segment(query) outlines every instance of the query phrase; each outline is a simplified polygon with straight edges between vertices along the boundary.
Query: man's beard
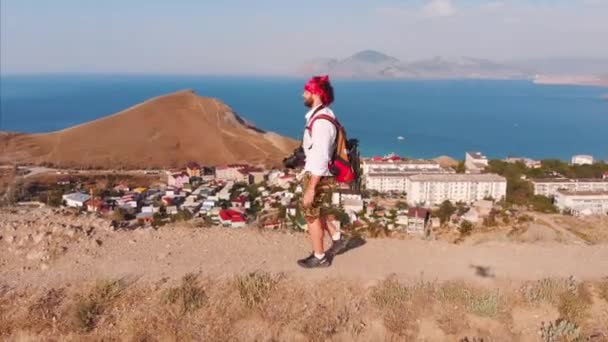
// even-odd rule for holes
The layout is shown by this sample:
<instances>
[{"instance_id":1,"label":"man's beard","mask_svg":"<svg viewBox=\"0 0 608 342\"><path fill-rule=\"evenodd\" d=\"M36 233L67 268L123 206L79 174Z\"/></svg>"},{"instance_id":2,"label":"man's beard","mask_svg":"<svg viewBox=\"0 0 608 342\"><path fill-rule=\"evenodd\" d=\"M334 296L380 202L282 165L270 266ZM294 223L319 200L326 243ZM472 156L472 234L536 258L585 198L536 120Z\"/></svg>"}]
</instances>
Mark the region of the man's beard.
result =
<instances>
[{"instance_id":1,"label":"man's beard","mask_svg":"<svg viewBox=\"0 0 608 342\"><path fill-rule=\"evenodd\" d=\"M312 108L314 101L314 99L312 98L307 98L309 99L304 99L304 105L309 108Z\"/></svg>"}]
</instances>

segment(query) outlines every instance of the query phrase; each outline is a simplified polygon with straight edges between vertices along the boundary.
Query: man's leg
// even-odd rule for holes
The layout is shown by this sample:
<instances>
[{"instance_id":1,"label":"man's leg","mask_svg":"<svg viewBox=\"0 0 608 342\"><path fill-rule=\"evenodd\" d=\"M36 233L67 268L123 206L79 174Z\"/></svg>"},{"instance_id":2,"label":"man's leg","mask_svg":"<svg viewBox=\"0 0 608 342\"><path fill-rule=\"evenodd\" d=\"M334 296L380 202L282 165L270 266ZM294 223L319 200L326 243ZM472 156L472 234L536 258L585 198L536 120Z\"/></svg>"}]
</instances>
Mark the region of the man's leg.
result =
<instances>
[{"instance_id":1,"label":"man's leg","mask_svg":"<svg viewBox=\"0 0 608 342\"><path fill-rule=\"evenodd\" d=\"M313 202L307 207L302 206L302 213L306 221L313 250L313 254L304 259L298 260L298 264L303 267L309 268L322 267L326 267L330 265L330 261L325 254L323 246L324 228L321 219L321 209L323 200L326 196L321 185L317 190ZM308 186L310 174L305 174L303 181L305 190Z\"/></svg>"},{"instance_id":2,"label":"man's leg","mask_svg":"<svg viewBox=\"0 0 608 342\"><path fill-rule=\"evenodd\" d=\"M313 250L312 254L306 258L298 260L298 264L303 267L308 268L326 267L330 266L330 260L328 256L324 251L323 245L324 231L322 222L319 217L309 217L307 220L307 226Z\"/></svg>"},{"instance_id":3,"label":"man's leg","mask_svg":"<svg viewBox=\"0 0 608 342\"><path fill-rule=\"evenodd\" d=\"M322 226L323 224L323 229L329 233L330 237L332 237L338 233L338 232L333 223L327 216L325 216L321 218Z\"/></svg>"},{"instance_id":4,"label":"man's leg","mask_svg":"<svg viewBox=\"0 0 608 342\"><path fill-rule=\"evenodd\" d=\"M308 230L311 241L314 254L318 256L322 255L324 252L323 241L324 235L324 231L321 219L318 218L312 221L308 221Z\"/></svg>"},{"instance_id":5,"label":"man's leg","mask_svg":"<svg viewBox=\"0 0 608 342\"><path fill-rule=\"evenodd\" d=\"M326 216L321 218L321 219L324 230L328 232L332 241L332 246L325 252L333 256L337 255L341 252L346 248L347 242L345 238L343 237L341 232L337 230L332 221Z\"/></svg>"}]
</instances>

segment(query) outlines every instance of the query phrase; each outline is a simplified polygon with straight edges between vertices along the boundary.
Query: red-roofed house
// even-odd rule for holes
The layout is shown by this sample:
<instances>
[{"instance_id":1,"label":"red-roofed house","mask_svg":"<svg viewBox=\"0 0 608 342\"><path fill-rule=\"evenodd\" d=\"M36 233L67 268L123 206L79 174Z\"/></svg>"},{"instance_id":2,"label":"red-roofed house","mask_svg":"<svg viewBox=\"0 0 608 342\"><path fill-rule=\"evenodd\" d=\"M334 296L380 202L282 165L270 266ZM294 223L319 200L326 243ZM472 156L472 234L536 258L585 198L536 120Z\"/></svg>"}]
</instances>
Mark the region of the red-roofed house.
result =
<instances>
[{"instance_id":1,"label":"red-roofed house","mask_svg":"<svg viewBox=\"0 0 608 342\"><path fill-rule=\"evenodd\" d=\"M221 210L219 214L220 223L225 226L232 227L244 227L246 224L246 220L242 214L234 210L226 209L228 210Z\"/></svg>"},{"instance_id":2,"label":"red-roofed house","mask_svg":"<svg viewBox=\"0 0 608 342\"><path fill-rule=\"evenodd\" d=\"M168 186L174 187L179 189L183 188L184 184L189 183L189 181L190 177L189 177L188 173L184 172L180 173L168 173L167 175L168 179L167 182Z\"/></svg>"},{"instance_id":3,"label":"red-roofed house","mask_svg":"<svg viewBox=\"0 0 608 342\"><path fill-rule=\"evenodd\" d=\"M604 179L608 179L608 172L606 172L604 173L602 178Z\"/></svg>"},{"instance_id":4,"label":"red-roofed house","mask_svg":"<svg viewBox=\"0 0 608 342\"><path fill-rule=\"evenodd\" d=\"M237 176L235 180L237 182L244 182L248 184L253 184L254 179L253 178L253 177L246 168L242 168L237 171Z\"/></svg>"},{"instance_id":5,"label":"red-roofed house","mask_svg":"<svg viewBox=\"0 0 608 342\"><path fill-rule=\"evenodd\" d=\"M187 173L189 176L190 177L201 177L201 168L199 164L195 162L189 162L187 165Z\"/></svg>"},{"instance_id":6,"label":"red-roofed house","mask_svg":"<svg viewBox=\"0 0 608 342\"><path fill-rule=\"evenodd\" d=\"M407 228L408 232L417 233L423 233L426 226L428 222L430 217L430 213L428 209L418 207L408 208L408 224Z\"/></svg>"},{"instance_id":7,"label":"red-roofed house","mask_svg":"<svg viewBox=\"0 0 608 342\"><path fill-rule=\"evenodd\" d=\"M91 198L85 202L85 205L87 209L87 211L92 212L102 212L106 206L104 201L98 198Z\"/></svg>"},{"instance_id":8,"label":"red-roofed house","mask_svg":"<svg viewBox=\"0 0 608 342\"><path fill-rule=\"evenodd\" d=\"M242 195L240 196L239 196L233 200L231 202L232 207L240 208L245 207L248 202L248 198Z\"/></svg>"},{"instance_id":9,"label":"red-roofed house","mask_svg":"<svg viewBox=\"0 0 608 342\"><path fill-rule=\"evenodd\" d=\"M173 197L165 196L166 197L162 197L162 202L164 206L171 206L173 203Z\"/></svg>"}]
</instances>

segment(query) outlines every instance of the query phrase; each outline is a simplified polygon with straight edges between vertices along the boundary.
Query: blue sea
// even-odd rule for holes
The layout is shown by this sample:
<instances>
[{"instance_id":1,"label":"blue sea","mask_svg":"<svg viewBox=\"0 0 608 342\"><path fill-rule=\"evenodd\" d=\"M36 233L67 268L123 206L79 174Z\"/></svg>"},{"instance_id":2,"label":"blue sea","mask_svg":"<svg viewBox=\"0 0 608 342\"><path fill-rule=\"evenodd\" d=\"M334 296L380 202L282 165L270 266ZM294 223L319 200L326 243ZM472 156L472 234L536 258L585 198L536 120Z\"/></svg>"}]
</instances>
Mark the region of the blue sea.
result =
<instances>
[{"instance_id":1,"label":"blue sea","mask_svg":"<svg viewBox=\"0 0 608 342\"><path fill-rule=\"evenodd\" d=\"M333 80L337 100L333 108L351 136L360 140L363 156L394 154L425 159L445 154L461 160L467 150L481 151L491 158L514 156L569 159L573 154L590 154L599 159L608 159L608 101L600 99L608 88L573 86L544 86L525 81L462 80L458 81L369 81ZM188 88L193 89L200 95L218 98L260 128L300 139L304 123L303 118L306 111L301 96L304 80L287 78L196 76L85 75L0 76L0 131L49 132L85 122L114 113L152 97Z\"/></svg>"}]
</instances>

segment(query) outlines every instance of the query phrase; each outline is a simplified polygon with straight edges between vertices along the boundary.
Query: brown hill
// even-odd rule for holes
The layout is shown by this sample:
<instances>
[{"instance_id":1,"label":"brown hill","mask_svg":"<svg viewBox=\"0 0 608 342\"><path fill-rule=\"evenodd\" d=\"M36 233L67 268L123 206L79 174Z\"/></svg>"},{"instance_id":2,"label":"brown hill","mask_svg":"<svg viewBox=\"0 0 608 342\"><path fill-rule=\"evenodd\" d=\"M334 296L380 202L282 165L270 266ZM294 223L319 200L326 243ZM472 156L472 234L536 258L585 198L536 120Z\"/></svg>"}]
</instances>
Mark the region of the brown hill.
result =
<instances>
[{"instance_id":1,"label":"brown hill","mask_svg":"<svg viewBox=\"0 0 608 342\"><path fill-rule=\"evenodd\" d=\"M432 159L441 165L443 167L454 167L458 165L459 161L448 156L443 155Z\"/></svg>"},{"instance_id":2,"label":"brown hill","mask_svg":"<svg viewBox=\"0 0 608 342\"><path fill-rule=\"evenodd\" d=\"M49 164L59 167L98 168L121 168L130 169L158 167L163 168L180 167L191 160L207 165L246 162L254 164L276 165L297 146L298 142L271 132L265 132L251 125L241 118L229 107L217 99L197 96L192 90L185 90L151 99L118 113L87 123L50 133L38 134L0 133L0 163Z\"/></svg>"}]
</instances>

